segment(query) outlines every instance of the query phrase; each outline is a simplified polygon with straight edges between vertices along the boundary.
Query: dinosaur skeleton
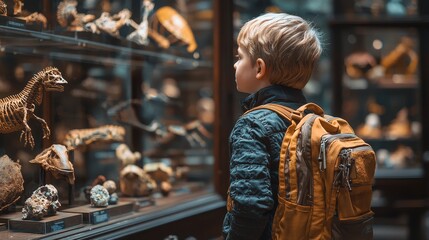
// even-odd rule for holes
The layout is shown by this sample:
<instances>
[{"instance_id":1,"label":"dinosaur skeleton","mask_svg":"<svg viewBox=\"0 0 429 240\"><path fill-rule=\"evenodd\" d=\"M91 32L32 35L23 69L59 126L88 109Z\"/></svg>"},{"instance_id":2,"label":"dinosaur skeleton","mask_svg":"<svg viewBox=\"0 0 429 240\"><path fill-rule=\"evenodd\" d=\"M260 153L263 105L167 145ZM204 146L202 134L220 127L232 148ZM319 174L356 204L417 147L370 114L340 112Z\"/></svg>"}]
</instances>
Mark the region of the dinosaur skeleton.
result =
<instances>
[{"instance_id":1,"label":"dinosaur skeleton","mask_svg":"<svg viewBox=\"0 0 429 240\"><path fill-rule=\"evenodd\" d=\"M67 81L62 77L61 73L57 68L51 67L47 67L33 76L33 78L29 81L25 87L20 93L0 99L0 133L9 133L21 130L20 140L25 139L24 145L30 144L31 148L34 148L35 143L32 134L32 130L28 124L29 118L34 118L41 123L43 131L43 138L49 138L50 134L50 130L45 120L35 115L34 111L36 106L41 104L43 99L43 91L55 91L62 92Z\"/></svg>"},{"instance_id":2,"label":"dinosaur skeleton","mask_svg":"<svg viewBox=\"0 0 429 240\"><path fill-rule=\"evenodd\" d=\"M97 141L124 141L125 128L121 126L109 125L105 125L100 127L95 128L81 129L75 129L71 130L67 133L65 137L64 144L70 150L75 149L80 146L87 145Z\"/></svg>"}]
</instances>

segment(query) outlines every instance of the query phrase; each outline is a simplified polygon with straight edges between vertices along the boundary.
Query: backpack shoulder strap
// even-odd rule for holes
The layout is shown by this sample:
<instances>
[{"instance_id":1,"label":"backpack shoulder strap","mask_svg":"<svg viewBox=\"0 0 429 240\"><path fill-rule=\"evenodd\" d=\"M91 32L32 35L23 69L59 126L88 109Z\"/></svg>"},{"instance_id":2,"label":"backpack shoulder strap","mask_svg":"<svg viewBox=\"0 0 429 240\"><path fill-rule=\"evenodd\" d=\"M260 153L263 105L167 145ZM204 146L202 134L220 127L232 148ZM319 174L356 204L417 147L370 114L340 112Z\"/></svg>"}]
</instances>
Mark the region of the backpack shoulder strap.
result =
<instances>
[{"instance_id":1,"label":"backpack shoulder strap","mask_svg":"<svg viewBox=\"0 0 429 240\"><path fill-rule=\"evenodd\" d=\"M266 109L271 110L275 112L284 118L291 122L292 118L292 115L295 110L291 108L279 104L269 103L267 104L261 105L251 109L245 112L244 114L246 114L252 111L262 109Z\"/></svg>"}]
</instances>

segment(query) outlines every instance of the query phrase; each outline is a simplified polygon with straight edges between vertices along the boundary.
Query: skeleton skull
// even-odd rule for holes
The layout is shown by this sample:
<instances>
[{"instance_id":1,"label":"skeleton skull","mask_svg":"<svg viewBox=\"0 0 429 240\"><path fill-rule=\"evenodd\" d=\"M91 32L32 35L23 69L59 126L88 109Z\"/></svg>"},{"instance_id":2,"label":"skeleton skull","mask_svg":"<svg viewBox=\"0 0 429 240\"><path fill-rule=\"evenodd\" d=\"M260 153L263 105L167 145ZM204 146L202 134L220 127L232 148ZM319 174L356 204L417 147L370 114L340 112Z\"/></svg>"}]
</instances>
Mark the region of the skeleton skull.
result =
<instances>
[{"instance_id":1,"label":"skeleton skull","mask_svg":"<svg viewBox=\"0 0 429 240\"><path fill-rule=\"evenodd\" d=\"M46 171L51 172L54 177L58 179L65 177L67 178L68 183L73 184L75 180L74 169L72 164L69 160L67 148L63 145L57 144L53 144L52 146L46 149L36 156L37 157L29 162L33 163L37 163L41 165Z\"/></svg>"},{"instance_id":2,"label":"skeleton skull","mask_svg":"<svg viewBox=\"0 0 429 240\"><path fill-rule=\"evenodd\" d=\"M47 69L44 73L43 84L45 89L49 91L55 91L62 92L64 89L64 84L67 84L67 82L62 76L61 72L56 68L52 68L54 67Z\"/></svg>"}]
</instances>

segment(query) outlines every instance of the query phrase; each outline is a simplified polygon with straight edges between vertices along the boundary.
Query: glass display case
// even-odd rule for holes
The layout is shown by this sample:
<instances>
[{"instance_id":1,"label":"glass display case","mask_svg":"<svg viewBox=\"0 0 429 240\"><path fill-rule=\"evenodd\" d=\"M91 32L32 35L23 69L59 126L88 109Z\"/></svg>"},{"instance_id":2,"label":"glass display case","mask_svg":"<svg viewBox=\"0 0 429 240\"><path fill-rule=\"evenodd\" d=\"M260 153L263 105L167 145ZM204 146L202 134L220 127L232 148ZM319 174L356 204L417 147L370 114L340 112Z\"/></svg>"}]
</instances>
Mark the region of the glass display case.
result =
<instances>
[{"instance_id":1,"label":"glass display case","mask_svg":"<svg viewBox=\"0 0 429 240\"><path fill-rule=\"evenodd\" d=\"M215 63L215 49L213 23L217 17L213 1L171 1L165 0L119 1L111 0L84 1L66 0L46 1L2 0L0 4L0 101L1 118L0 153L20 165L23 181L23 191L17 190L8 202L2 201L0 218L3 225L12 220L17 222L15 229L0 231L0 236L11 237L29 236L54 238L53 231L59 238L84 232L81 237L115 234L136 234L150 227L148 214L158 219L180 213L183 218L224 207L224 203L215 189L215 163L219 115L219 90L215 84L214 68L219 70ZM50 184L58 190L59 208L56 217L61 218L65 213L82 214L82 219L71 232L68 220L61 219L49 223L50 215L45 213L40 221L22 219L21 212L37 188ZM97 203L90 192L98 184L109 191L111 203L106 207L93 210ZM49 229L39 233L25 225L30 221L43 223ZM116 228L108 229L112 221L121 223ZM118 196L117 207L112 199L112 192ZM159 226L167 223L162 221L151 226ZM3 169L2 175L8 176L7 170ZM9 190L2 184L2 192ZM165 237L175 232L165 232ZM51 86L49 81L58 81Z\"/></svg>"},{"instance_id":2,"label":"glass display case","mask_svg":"<svg viewBox=\"0 0 429 240\"><path fill-rule=\"evenodd\" d=\"M421 235L421 218L427 206L427 170L428 130L424 123L429 119L424 107L426 102L429 88L427 84L428 72L426 68L428 49L425 45L428 39L429 24L426 19L428 6L426 1L351 1L346 3L338 0L334 9L335 17L330 21L332 44L336 49L332 55L334 88L333 109L335 114L344 118L353 126L357 134L371 144L377 154L377 166L374 187L373 206L376 217L405 215L408 217L409 235L410 239L419 239Z\"/></svg>"}]
</instances>

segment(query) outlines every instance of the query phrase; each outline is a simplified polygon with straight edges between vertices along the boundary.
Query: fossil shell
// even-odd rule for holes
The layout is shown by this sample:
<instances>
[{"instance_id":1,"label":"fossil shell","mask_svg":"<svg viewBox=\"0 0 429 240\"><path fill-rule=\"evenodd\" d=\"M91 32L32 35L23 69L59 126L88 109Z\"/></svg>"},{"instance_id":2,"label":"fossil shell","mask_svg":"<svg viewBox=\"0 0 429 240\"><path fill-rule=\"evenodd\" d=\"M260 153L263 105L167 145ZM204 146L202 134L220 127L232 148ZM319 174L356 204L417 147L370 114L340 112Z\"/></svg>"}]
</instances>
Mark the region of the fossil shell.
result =
<instances>
[{"instance_id":1,"label":"fossil shell","mask_svg":"<svg viewBox=\"0 0 429 240\"><path fill-rule=\"evenodd\" d=\"M109 199L110 197L109 193L107 189L100 185L96 185L91 189L90 198L91 206L96 207L104 207L108 206Z\"/></svg>"},{"instance_id":2,"label":"fossil shell","mask_svg":"<svg viewBox=\"0 0 429 240\"><path fill-rule=\"evenodd\" d=\"M72 164L69 160L67 148L63 145L57 144L53 144L51 147L47 148L39 154L37 155L35 159L31 160L30 159L30 163L37 163L41 165L46 171L51 172L53 176L57 179L64 177L66 177L68 182L71 184L74 184L75 178L74 172L74 168Z\"/></svg>"},{"instance_id":3,"label":"fossil shell","mask_svg":"<svg viewBox=\"0 0 429 240\"><path fill-rule=\"evenodd\" d=\"M156 182L141 168L135 165L128 165L122 169L120 173L120 189L123 194L129 196L147 196L151 194L156 187Z\"/></svg>"},{"instance_id":4,"label":"fossil shell","mask_svg":"<svg viewBox=\"0 0 429 240\"><path fill-rule=\"evenodd\" d=\"M4 209L17 201L20 197L20 196L24 189L23 185L24 181L21 171L21 166L18 162L13 162L7 155L3 155L0 159L0 211Z\"/></svg>"},{"instance_id":5,"label":"fossil shell","mask_svg":"<svg viewBox=\"0 0 429 240\"><path fill-rule=\"evenodd\" d=\"M32 196L25 201L25 204L22 210L22 215L23 213L22 219L26 219L39 220L46 216L50 216L55 215L57 210L61 205L58 199L58 190L52 185L48 184L43 186L42 186L37 189L33 192Z\"/></svg>"}]
</instances>

